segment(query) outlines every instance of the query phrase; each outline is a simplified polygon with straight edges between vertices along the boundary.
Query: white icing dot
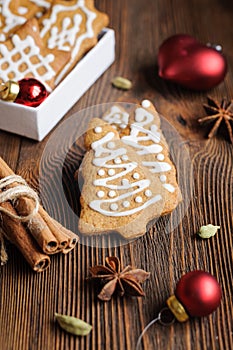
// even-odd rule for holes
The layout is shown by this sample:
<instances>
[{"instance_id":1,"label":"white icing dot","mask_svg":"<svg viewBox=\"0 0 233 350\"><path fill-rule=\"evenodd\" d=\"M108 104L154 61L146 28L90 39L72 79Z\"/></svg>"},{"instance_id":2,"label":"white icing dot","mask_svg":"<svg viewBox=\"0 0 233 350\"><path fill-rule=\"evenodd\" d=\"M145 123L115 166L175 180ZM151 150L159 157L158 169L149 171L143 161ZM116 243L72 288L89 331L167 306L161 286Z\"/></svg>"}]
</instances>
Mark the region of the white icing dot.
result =
<instances>
[{"instance_id":1,"label":"white icing dot","mask_svg":"<svg viewBox=\"0 0 233 350\"><path fill-rule=\"evenodd\" d=\"M98 190L97 195L99 198L103 198L105 194L104 191L99 191Z\"/></svg>"},{"instance_id":2,"label":"white icing dot","mask_svg":"<svg viewBox=\"0 0 233 350\"><path fill-rule=\"evenodd\" d=\"M142 201L142 197L141 196L137 196L135 199L136 204L137 203L141 203Z\"/></svg>"},{"instance_id":3,"label":"white icing dot","mask_svg":"<svg viewBox=\"0 0 233 350\"><path fill-rule=\"evenodd\" d=\"M34 26L32 28L34 32L37 32L37 28L38 27Z\"/></svg>"},{"instance_id":4,"label":"white icing dot","mask_svg":"<svg viewBox=\"0 0 233 350\"><path fill-rule=\"evenodd\" d=\"M122 185L125 186L129 184L129 180L127 179L123 179L122 181Z\"/></svg>"},{"instance_id":5,"label":"white icing dot","mask_svg":"<svg viewBox=\"0 0 233 350\"><path fill-rule=\"evenodd\" d=\"M152 195L152 194L151 190L146 190L145 193L146 198L147 197L151 197Z\"/></svg>"},{"instance_id":6,"label":"white icing dot","mask_svg":"<svg viewBox=\"0 0 233 350\"><path fill-rule=\"evenodd\" d=\"M115 143L113 142L108 142L107 147L110 149L114 149L115 147Z\"/></svg>"},{"instance_id":7,"label":"white icing dot","mask_svg":"<svg viewBox=\"0 0 233 350\"><path fill-rule=\"evenodd\" d=\"M160 177L160 181L163 182L167 181L166 180L166 176L165 175L161 175Z\"/></svg>"},{"instance_id":8,"label":"white icing dot","mask_svg":"<svg viewBox=\"0 0 233 350\"><path fill-rule=\"evenodd\" d=\"M163 161L165 157L164 156L163 154L159 154L158 153L157 158L159 161Z\"/></svg>"},{"instance_id":9,"label":"white icing dot","mask_svg":"<svg viewBox=\"0 0 233 350\"><path fill-rule=\"evenodd\" d=\"M116 203L112 203L110 206L110 208L113 212L114 211L118 210L118 205Z\"/></svg>"},{"instance_id":10,"label":"white icing dot","mask_svg":"<svg viewBox=\"0 0 233 350\"><path fill-rule=\"evenodd\" d=\"M108 192L108 196L112 198L116 196L116 192L112 190Z\"/></svg>"},{"instance_id":11,"label":"white icing dot","mask_svg":"<svg viewBox=\"0 0 233 350\"><path fill-rule=\"evenodd\" d=\"M127 161L128 160L128 156L126 154L121 157L123 161Z\"/></svg>"},{"instance_id":12,"label":"white icing dot","mask_svg":"<svg viewBox=\"0 0 233 350\"><path fill-rule=\"evenodd\" d=\"M139 179L140 177L139 173L134 173L133 176L134 179Z\"/></svg>"},{"instance_id":13,"label":"white icing dot","mask_svg":"<svg viewBox=\"0 0 233 350\"><path fill-rule=\"evenodd\" d=\"M118 157L119 158L115 158L114 161L115 164L120 164L121 163L121 159Z\"/></svg>"},{"instance_id":14,"label":"white icing dot","mask_svg":"<svg viewBox=\"0 0 233 350\"><path fill-rule=\"evenodd\" d=\"M117 126L116 125L112 125L111 124L112 128L117 129Z\"/></svg>"},{"instance_id":15,"label":"white icing dot","mask_svg":"<svg viewBox=\"0 0 233 350\"><path fill-rule=\"evenodd\" d=\"M21 15L25 15L28 11L29 10L25 7L19 7L18 9L18 13Z\"/></svg>"},{"instance_id":16,"label":"white icing dot","mask_svg":"<svg viewBox=\"0 0 233 350\"><path fill-rule=\"evenodd\" d=\"M123 129L124 129L128 126L125 124L120 124L120 128Z\"/></svg>"},{"instance_id":17,"label":"white icing dot","mask_svg":"<svg viewBox=\"0 0 233 350\"><path fill-rule=\"evenodd\" d=\"M102 127L95 127L94 130L95 133L101 133L102 131Z\"/></svg>"},{"instance_id":18,"label":"white icing dot","mask_svg":"<svg viewBox=\"0 0 233 350\"><path fill-rule=\"evenodd\" d=\"M124 201L122 204L124 208L128 208L130 206L130 202L128 201Z\"/></svg>"},{"instance_id":19,"label":"white icing dot","mask_svg":"<svg viewBox=\"0 0 233 350\"><path fill-rule=\"evenodd\" d=\"M115 170L113 169L109 169L108 171L108 175L113 176L115 174Z\"/></svg>"},{"instance_id":20,"label":"white icing dot","mask_svg":"<svg viewBox=\"0 0 233 350\"><path fill-rule=\"evenodd\" d=\"M99 169L98 172L99 177L100 176L104 176L105 174L105 170L103 169Z\"/></svg>"},{"instance_id":21,"label":"white icing dot","mask_svg":"<svg viewBox=\"0 0 233 350\"><path fill-rule=\"evenodd\" d=\"M142 103L142 107L145 108L149 108L151 104L152 103L148 100L143 100Z\"/></svg>"}]
</instances>

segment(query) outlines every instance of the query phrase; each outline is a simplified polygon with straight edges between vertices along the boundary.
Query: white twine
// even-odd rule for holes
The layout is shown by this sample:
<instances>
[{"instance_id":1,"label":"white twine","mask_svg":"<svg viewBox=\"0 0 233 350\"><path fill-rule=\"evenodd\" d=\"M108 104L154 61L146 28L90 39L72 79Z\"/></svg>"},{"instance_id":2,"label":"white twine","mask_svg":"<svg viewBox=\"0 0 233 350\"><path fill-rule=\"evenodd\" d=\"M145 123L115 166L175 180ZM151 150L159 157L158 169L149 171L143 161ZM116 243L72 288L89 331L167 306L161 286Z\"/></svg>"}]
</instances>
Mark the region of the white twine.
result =
<instances>
[{"instance_id":1,"label":"white twine","mask_svg":"<svg viewBox=\"0 0 233 350\"><path fill-rule=\"evenodd\" d=\"M36 192L28 186L26 182L21 176L15 175L10 175L0 180L0 190L1 190L14 183L17 183L18 185L0 192L0 203L3 203L9 201L9 200L14 201L21 197L26 197L33 200L35 204L35 206L30 214L26 215L27 216L21 215L17 215L12 213L8 210L0 206L0 212L4 213L5 214L14 219L20 220L22 222L27 222L31 220L34 215L38 212L39 208L39 198Z\"/></svg>"},{"instance_id":2,"label":"white twine","mask_svg":"<svg viewBox=\"0 0 233 350\"><path fill-rule=\"evenodd\" d=\"M38 214L39 206L39 198L36 192L28 186L25 180L21 176L15 175L10 175L0 180L0 208L0 213L3 213L8 216L21 222L30 222L30 221L37 212ZM21 197L25 197L30 199L34 201L35 205L32 211L27 215L18 215L13 213L5 208L2 207L1 204L8 201L15 201ZM7 262L7 254L5 248L4 240L3 237L3 233L7 238L7 234L0 228L0 255L1 265ZM7 189L6 188L11 185L17 183L17 186Z\"/></svg>"}]
</instances>

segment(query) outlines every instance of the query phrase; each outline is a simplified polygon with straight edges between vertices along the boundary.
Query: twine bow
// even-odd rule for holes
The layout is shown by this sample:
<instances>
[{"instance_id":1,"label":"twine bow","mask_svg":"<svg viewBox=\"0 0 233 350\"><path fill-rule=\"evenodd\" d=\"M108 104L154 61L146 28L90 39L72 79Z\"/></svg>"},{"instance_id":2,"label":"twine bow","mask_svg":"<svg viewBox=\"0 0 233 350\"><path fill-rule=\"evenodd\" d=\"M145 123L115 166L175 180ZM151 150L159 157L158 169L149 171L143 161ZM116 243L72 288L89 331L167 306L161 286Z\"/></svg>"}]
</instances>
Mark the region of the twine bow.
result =
<instances>
[{"instance_id":1,"label":"twine bow","mask_svg":"<svg viewBox=\"0 0 233 350\"><path fill-rule=\"evenodd\" d=\"M29 222L38 211L39 209L39 198L36 192L28 186L25 180L21 176L15 175L10 175L0 180L0 204L8 201L15 201L21 197L26 197L34 201L35 205L32 211L27 215L19 215L15 214L4 208L0 205L0 214L3 213L7 215L13 219L19 220L21 222ZM5 249L4 238L4 234L7 238L7 234L0 228L0 244L1 246L0 251L0 255L1 265L7 262L7 254ZM13 187L3 190L9 186L16 183L18 184Z\"/></svg>"}]
</instances>

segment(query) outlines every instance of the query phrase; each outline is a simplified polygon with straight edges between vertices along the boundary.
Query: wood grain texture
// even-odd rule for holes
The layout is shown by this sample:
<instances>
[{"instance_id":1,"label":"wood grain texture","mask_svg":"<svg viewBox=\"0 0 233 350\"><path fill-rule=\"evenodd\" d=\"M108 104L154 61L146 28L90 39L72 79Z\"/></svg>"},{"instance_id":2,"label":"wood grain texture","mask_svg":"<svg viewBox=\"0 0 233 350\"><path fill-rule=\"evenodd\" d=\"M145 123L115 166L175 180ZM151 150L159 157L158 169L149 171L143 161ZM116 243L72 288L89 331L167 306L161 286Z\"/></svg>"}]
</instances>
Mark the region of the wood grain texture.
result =
<instances>
[{"instance_id":1,"label":"wood grain texture","mask_svg":"<svg viewBox=\"0 0 233 350\"><path fill-rule=\"evenodd\" d=\"M222 286L223 296L220 308L209 317L191 320L185 324L176 323L170 327L154 325L143 339L144 350L233 350L233 298L233 240L232 236L233 214L233 148L221 135L211 140L205 140L206 129L201 129L196 120L205 113L201 103L206 102L207 93L188 91L157 77L156 57L159 45L165 38L176 33L189 33L202 41L222 44L228 61L228 72L224 82L207 94L219 100L224 96L230 99L233 95L233 50L232 46L233 30L232 22L233 6L229 0L96 0L97 7L110 15L110 24L116 31L116 61L106 73L99 79L67 114L65 120L81 109L100 103L115 101L132 101L150 98L165 117L164 132L169 136L171 149L179 170L178 175L182 190L186 195L185 200L173 214L148 225L148 233L130 244L112 247L108 238L101 238L98 244L105 244L107 248L98 248L95 239L83 239L76 249L67 255L53 256L49 270L41 274L34 274L15 248L8 244L9 263L0 269L0 350L110 350L135 350L137 340L142 330L157 314L164 304L167 297L171 295L180 276L190 270L203 269L215 275ZM151 278L143 285L147 296L142 299L115 296L109 303L98 302L95 288L86 280L89 266L102 263L107 255L117 255L123 265L131 264L151 272ZM0 131L0 154L18 174L23 175L34 188L39 189L40 160L52 133L41 143ZM65 204L64 199L57 186L60 179L57 170L61 165L55 155L50 155L42 165L43 174L49 177L44 179L48 191L43 195L44 203L53 215L69 228L77 231L77 223ZM72 177L83 153L81 146L72 145L66 157L62 174L66 198L74 209L78 211L78 186ZM85 338L74 337L63 332L54 321L54 312L74 315L94 325L91 335ZM216 236L208 240L197 239L195 233L200 226L208 223L217 224L222 227ZM110 81L116 75L125 76L134 82L132 90L123 92L112 87ZM182 138L178 142L167 127L166 120L177 129ZM61 150L65 147L65 140L70 138L71 134L65 134L60 138ZM189 155L184 156L184 149L189 151ZM51 192L55 198L51 202Z\"/></svg>"}]
</instances>

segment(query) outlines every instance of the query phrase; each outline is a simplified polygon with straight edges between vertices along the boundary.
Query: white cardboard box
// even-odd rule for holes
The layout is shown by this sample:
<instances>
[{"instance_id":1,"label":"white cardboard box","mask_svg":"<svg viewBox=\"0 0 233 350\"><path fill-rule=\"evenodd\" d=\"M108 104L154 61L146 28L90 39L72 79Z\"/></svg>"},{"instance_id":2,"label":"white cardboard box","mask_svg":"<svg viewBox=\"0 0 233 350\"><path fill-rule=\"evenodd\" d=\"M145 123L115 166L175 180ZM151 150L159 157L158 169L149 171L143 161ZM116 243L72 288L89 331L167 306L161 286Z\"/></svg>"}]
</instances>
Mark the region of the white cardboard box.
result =
<instances>
[{"instance_id":1,"label":"white cardboard box","mask_svg":"<svg viewBox=\"0 0 233 350\"><path fill-rule=\"evenodd\" d=\"M51 130L66 113L90 87L104 72L114 61L115 57L115 37L113 29L105 29L101 34L98 42L81 60L71 72L55 89L46 99L41 105L35 108L29 107L14 103L5 102L0 100L0 129L41 141Z\"/></svg>"}]
</instances>

